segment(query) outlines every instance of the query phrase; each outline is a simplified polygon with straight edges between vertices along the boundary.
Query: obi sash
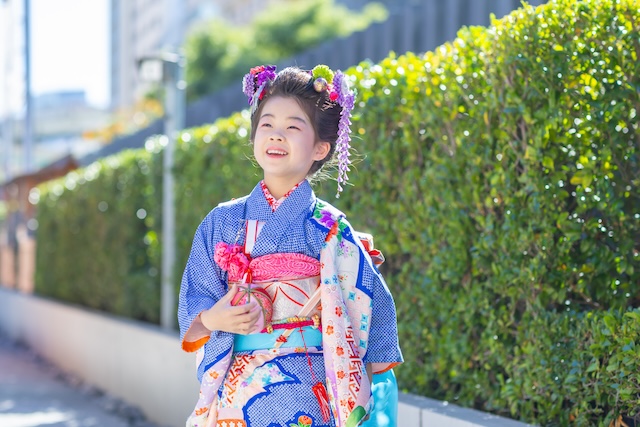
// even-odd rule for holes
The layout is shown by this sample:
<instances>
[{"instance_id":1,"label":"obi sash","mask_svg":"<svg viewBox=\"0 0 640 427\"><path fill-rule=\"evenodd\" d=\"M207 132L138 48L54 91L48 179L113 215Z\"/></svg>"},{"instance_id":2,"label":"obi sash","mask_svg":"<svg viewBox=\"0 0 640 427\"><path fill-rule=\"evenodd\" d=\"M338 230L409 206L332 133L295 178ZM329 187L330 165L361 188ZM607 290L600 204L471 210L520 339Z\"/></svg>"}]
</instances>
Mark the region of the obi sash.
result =
<instances>
[{"instance_id":1,"label":"obi sash","mask_svg":"<svg viewBox=\"0 0 640 427\"><path fill-rule=\"evenodd\" d=\"M243 352L257 350L271 349L275 347L277 340L282 334L282 330L275 330L271 333L262 333L246 335L236 335L234 339L234 352ZM298 347L322 347L322 334L319 329L309 326L305 326L294 332L288 337L286 342L281 345L285 348Z\"/></svg>"}]
</instances>

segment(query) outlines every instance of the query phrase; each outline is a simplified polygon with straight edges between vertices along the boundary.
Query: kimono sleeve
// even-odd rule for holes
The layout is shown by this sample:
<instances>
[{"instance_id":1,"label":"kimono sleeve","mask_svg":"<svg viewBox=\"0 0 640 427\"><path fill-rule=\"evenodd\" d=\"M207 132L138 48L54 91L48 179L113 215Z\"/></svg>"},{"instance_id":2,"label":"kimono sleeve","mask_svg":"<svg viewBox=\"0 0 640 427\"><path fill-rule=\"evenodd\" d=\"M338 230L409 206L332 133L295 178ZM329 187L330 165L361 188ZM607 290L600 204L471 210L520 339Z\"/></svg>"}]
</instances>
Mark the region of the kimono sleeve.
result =
<instances>
[{"instance_id":1,"label":"kimono sleeve","mask_svg":"<svg viewBox=\"0 0 640 427\"><path fill-rule=\"evenodd\" d=\"M363 363L370 363L374 364L374 373L379 373L387 370L398 364L403 362L403 358L399 344L398 336L396 311L394 301L386 283L380 273L371 269L373 292L371 322L369 333L369 345L366 353L363 359Z\"/></svg>"},{"instance_id":2,"label":"kimono sleeve","mask_svg":"<svg viewBox=\"0 0 640 427\"><path fill-rule=\"evenodd\" d=\"M363 320L351 319L362 329L366 328L368 330L366 350L362 360L365 364L373 364L373 373L382 373L403 362L403 357L399 344L396 309L393 297L382 275L375 265L374 259L380 263L385 259L380 252L374 249L372 236L365 233L355 231L344 217L339 219L342 238L354 244L359 252L357 274L357 288L361 289L369 298L360 302L360 304L370 304L370 307L360 307L360 310L356 309L351 313L365 313L370 310L368 328ZM351 270L347 260L340 264L339 269ZM350 257L347 253L342 259L348 260ZM345 294L345 300L350 300L349 296Z\"/></svg>"},{"instance_id":3,"label":"kimono sleeve","mask_svg":"<svg viewBox=\"0 0 640 427\"><path fill-rule=\"evenodd\" d=\"M216 210L214 209L200 224L195 233L190 253L182 277L178 305L178 319L182 349L189 352L197 351L210 339L211 333L202 323L199 316L201 312L210 308L225 294L226 288L222 279L222 272L213 260L215 244L218 239L216 231Z\"/></svg>"},{"instance_id":4,"label":"kimono sleeve","mask_svg":"<svg viewBox=\"0 0 640 427\"><path fill-rule=\"evenodd\" d=\"M369 331L367 351L362 362L374 364L374 373L383 372L403 362L403 357L399 344L395 303L391 293L382 275L376 267L368 252L363 246L359 244L362 256L366 259L362 264L362 278L364 286L370 289L372 296L371 321Z\"/></svg>"}]
</instances>

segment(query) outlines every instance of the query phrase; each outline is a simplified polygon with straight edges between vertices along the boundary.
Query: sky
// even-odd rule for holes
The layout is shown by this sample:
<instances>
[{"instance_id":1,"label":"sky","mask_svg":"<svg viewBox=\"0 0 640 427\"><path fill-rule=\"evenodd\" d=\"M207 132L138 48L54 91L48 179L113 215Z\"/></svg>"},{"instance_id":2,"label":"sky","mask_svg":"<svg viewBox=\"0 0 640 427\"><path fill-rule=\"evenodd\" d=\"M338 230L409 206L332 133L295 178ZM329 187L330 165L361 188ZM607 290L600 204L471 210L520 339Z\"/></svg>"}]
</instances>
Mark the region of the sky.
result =
<instances>
[{"instance_id":1,"label":"sky","mask_svg":"<svg viewBox=\"0 0 640 427\"><path fill-rule=\"evenodd\" d=\"M107 107L109 100L109 0L31 0L32 91L34 95L61 90L84 89L90 104L99 107Z\"/></svg>"}]
</instances>

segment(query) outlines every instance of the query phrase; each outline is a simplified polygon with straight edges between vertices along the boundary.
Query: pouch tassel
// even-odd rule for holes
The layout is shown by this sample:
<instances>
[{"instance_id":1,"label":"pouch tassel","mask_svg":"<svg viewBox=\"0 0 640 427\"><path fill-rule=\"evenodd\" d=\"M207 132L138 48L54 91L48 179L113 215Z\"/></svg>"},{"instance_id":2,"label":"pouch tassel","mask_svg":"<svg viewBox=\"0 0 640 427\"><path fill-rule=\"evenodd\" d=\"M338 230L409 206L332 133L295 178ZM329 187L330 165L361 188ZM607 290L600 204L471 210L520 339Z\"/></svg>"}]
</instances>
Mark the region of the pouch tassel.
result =
<instances>
[{"instance_id":1,"label":"pouch tassel","mask_svg":"<svg viewBox=\"0 0 640 427\"><path fill-rule=\"evenodd\" d=\"M312 391L318 401L322 418L325 423L330 420L330 407L328 399L328 394L325 386L320 380L314 385L312 387ZM312 378L315 382L316 378L313 369L312 364L304 338L304 333L301 327L299 330L304 345L308 363L310 368Z\"/></svg>"},{"instance_id":2,"label":"pouch tassel","mask_svg":"<svg viewBox=\"0 0 640 427\"><path fill-rule=\"evenodd\" d=\"M322 382L317 382L312 388L312 390L317 399L319 404L322 417L325 423L330 420L330 410L329 406L327 390Z\"/></svg>"}]
</instances>

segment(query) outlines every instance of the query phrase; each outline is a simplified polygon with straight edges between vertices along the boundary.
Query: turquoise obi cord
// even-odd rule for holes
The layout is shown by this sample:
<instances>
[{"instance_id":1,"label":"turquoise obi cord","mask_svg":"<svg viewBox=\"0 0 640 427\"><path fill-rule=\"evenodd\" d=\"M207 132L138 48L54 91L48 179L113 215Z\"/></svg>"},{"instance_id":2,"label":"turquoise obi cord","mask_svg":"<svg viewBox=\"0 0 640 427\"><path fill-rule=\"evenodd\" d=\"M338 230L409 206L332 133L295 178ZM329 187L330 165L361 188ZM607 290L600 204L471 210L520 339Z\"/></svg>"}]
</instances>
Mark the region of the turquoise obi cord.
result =
<instances>
[{"instance_id":1,"label":"turquoise obi cord","mask_svg":"<svg viewBox=\"0 0 640 427\"><path fill-rule=\"evenodd\" d=\"M396 379L392 369L382 373L373 375L372 392L374 400L374 407L369 419L361 427L397 427L398 390ZM282 334L283 330L277 330L271 333L259 333L247 335L235 335L234 342L234 352L243 352L255 350L272 349L275 345L277 338ZM303 341L300 331L295 331L287 338L287 342L283 343L282 348L299 347L313 347L322 347L322 335L319 330L310 326L302 327Z\"/></svg>"},{"instance_id":2,"label":"turquoise obi cord","mask_svg":"<svg viewBox=\"0 0 640 427\"><path fill-rule=\"evenodd\" d=\"M283 330L275 330L271 333L259 333L247 335L240 335L236 334L234 338L234 352L243 352L255 350L273 349L277 339L283 332ZM299 329L288 336L286 342L282 344L281 348L304 347L306 342L307 347L322 347L322 333L317 329L310 326L306 326L302 328L302 335L304 335L304 342Z\"/></svg>"}]
</instances>

